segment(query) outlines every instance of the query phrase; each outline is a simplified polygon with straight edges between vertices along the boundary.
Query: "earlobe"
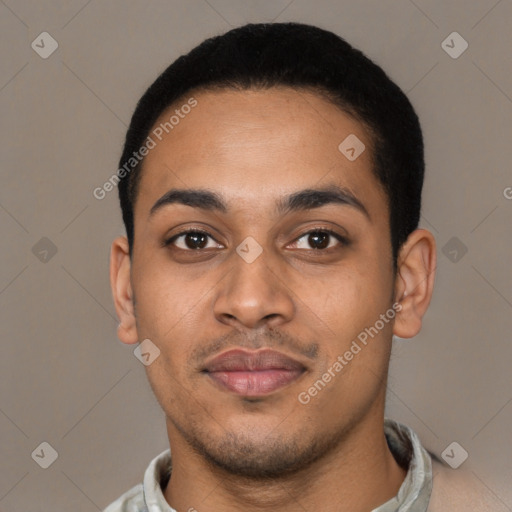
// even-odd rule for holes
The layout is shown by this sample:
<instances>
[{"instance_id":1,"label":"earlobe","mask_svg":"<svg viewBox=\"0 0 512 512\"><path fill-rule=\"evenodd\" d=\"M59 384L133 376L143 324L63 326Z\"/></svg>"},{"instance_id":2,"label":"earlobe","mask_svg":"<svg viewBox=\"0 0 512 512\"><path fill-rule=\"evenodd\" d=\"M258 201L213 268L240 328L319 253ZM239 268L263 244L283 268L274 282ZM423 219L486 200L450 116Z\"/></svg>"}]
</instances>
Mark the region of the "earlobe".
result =
<instances>
[{"instance_id":1,"label":"earlobe","mask_svg":"<svg viewBox=\"0 0 512 512\"><path fill-rule=\"evenodd\" d=\"M429 305L432 296L435 278L436 258L436 246L434 236L428 231L421 228L412 232L400 250L397 275L395 285L395 301L402 307L395 319L393 334L401 338L411 338L420 332L423 317Z\"/></svg>"},{"instance_id":2,"label":"earlobe","mask_svg":"<svg viewBox=\"0 0 512 512\"><path fill-rule=\"evenodd\" d=\"M127 237L118 237L112 242L110 257L110 281L113 298L117 314L120 322L117 329L118 338L124 343L131 344L138 342L138 337L136 325L133 294L130 275L131 265L128 242Z\"/></svg>"}]
</instances>

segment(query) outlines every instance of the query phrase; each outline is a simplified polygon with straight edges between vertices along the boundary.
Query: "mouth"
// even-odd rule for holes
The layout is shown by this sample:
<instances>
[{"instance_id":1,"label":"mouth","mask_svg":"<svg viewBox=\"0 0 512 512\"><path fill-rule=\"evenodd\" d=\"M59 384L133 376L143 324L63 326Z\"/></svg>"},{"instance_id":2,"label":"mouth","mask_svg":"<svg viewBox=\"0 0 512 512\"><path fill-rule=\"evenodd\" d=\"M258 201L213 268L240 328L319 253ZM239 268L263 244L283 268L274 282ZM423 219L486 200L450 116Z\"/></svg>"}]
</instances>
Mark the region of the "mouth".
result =
<instances>
[{"instance_id":1,"label":"mouth","mask_svg":"<svg viewBox=\"0 0 512 512\"><path fill-rule=\"evenodd\" d=\"M288 385L299 378L306 370L305 366L298 361L277 351L266 349L256 352L252 352L240 349L234 349L223 353L208 361L203 370L219 389L247 397L258 397L270 394Z\"/></svg>"}]
</instances>

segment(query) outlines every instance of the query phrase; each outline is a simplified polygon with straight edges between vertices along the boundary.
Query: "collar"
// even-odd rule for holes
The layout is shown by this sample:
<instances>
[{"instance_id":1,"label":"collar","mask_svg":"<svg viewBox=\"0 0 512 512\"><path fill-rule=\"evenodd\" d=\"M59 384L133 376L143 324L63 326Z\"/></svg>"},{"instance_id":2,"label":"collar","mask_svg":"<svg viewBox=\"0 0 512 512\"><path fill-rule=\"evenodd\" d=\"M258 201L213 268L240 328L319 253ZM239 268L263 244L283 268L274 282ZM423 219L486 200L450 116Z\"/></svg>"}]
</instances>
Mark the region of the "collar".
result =
<instances>
[{"instance_id":1,"label":"collar","mask_svg":"<svg viewBox=\"0 0 512 512\"><path fill-rule=\"evenodd\" d=\"M373 512L426 512L429 503L432 490L432 464L430 455L422 445L416 433L409 427L390 419L385 419L384 430L388 445L398 463L403 467L407 468L407 474L396 496L372 511Z\"/></svg>"}]
</instances>

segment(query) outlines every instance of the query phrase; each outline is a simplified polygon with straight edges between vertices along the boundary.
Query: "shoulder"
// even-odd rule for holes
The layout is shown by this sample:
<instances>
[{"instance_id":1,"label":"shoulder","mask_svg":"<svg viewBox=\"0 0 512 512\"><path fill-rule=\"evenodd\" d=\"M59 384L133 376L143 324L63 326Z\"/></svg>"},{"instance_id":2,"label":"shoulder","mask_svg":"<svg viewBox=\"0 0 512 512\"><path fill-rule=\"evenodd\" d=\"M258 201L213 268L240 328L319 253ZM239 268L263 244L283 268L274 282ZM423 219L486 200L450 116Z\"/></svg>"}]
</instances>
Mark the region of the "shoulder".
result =
<instances>
[{"instance_id":1,"label":"shoulder","mask_svg":"<svg viewBox=\"0 0 512 512\"><path fill-rule=\"evenodd\" d=\"M473 472L459 469L454 470L432 457L433 484L432 489L431 498L429 503L428 512L466 512L469 510L476 512L505 512L509 510L487 487Z\"/></svg>"},{"instance_id":2,"label":"shoulder","mask_svg":"<svg viewBox=\"0 0 512 512\"><path fill-rule=\"evenodd\" d=\"M138 484L125 493L112 503L105 508L102 512L146 512L147 510L144 502L143 489L143 484Z\"/></svg>"}]
</instances>

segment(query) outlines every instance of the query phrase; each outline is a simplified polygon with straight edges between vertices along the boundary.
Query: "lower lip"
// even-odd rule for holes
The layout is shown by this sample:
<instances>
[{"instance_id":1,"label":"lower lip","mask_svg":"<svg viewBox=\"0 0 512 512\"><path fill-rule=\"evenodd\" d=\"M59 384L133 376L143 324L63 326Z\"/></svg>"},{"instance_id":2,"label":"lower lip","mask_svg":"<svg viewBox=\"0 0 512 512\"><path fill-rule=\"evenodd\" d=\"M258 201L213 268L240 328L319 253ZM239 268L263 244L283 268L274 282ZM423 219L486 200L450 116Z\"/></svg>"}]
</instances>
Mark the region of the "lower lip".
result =
<instances>
[{"instance_id":1,"label":"lower lip","mask_svg":"<svg viewBox=\"0 0 512 512\"><path fill-rule=\"evenodd\" d=\"M273 392L289 384L298 378L303 372L299 370L271 369L270 370L248 371L225 371L209 372L208 375L218 384L222 387L237 394L245 396L262 396Z\"/></svg>"}]
</instances>

